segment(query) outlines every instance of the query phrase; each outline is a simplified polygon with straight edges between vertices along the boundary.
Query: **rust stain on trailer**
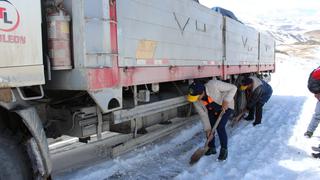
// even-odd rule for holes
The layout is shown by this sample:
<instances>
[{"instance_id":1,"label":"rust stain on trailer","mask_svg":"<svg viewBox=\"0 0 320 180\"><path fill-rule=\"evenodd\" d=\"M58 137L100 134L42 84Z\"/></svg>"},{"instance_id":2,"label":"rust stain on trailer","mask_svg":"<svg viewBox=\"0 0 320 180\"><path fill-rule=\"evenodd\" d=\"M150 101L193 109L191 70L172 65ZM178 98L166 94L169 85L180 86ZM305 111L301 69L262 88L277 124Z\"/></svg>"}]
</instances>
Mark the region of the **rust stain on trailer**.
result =
<instances>
[{"instance_id":1,"label":"rust stain on trailer","mask_svg":"<svg viewBox=\"0 0 320 180\"><path fill-rule=\"evenodd\" d=\"M136 58L139 59L153 59L154 57L155 51L157 46L157 42L156 41L148 40L140 40L136 51Z\"/></svg>"},{"instance_id":2,"label":"rust stain on trailer","mask_svg":"<svg viewBox=\"0 0 320 180\"><path fill-rule=\"evenodd\" d=\"M12 80L11 82L10 77L0 77L0 88L7 88L11 87L11 86Z\"/></svg>"},{"instance_id":3,"label":"rust stain on trailer","mask_svg":"<svg viewBox=\"0 0 320 180\"><path fill-rule=\"evenodd\" d=\"M7 88L8 89L0 89L0 101L6 102L7 103L12 102L12 98L13 100L12 96L11 89Z\"/></svg>"}]
</instances>

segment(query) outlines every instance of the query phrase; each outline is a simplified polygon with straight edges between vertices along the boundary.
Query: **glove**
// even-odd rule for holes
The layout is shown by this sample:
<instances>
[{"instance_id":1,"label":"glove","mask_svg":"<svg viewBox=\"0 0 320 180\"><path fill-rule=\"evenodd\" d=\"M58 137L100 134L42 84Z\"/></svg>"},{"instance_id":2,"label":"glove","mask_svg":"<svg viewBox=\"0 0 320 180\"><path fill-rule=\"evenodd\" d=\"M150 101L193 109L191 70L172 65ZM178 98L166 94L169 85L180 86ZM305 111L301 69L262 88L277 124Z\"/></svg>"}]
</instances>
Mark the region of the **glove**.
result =
<instances>
[{"instance_id":1,"label":"glove","mask_svg":"<svg viewBox=\"0 0 320 180\"><path fill-rule=\"evenodd\" d=\"M211 130L207 130L206 133L207 140L210 141L213 139L214 136L214 132L212 135Z\"/></svg>"},{"instance_id":2,"label":"glove","mask_svg":"<svg viewBox=\"0 0 320 180\"><path fill-rule=\"evenodd\" d=\"M225 111L229 108L229 103L227 101L223 101L222 104L222 110Z\"/></svg>"},{"instance_id":3,"label":"glove","mask_svg":"<svg viewBox=\"0 0 320 180\"><path fill-rule=\"evenodd\" d=\"M211 133L211 130L207 130L205 131L206 133L206 138L208 139Z\"/></svg>"}]
</instances>

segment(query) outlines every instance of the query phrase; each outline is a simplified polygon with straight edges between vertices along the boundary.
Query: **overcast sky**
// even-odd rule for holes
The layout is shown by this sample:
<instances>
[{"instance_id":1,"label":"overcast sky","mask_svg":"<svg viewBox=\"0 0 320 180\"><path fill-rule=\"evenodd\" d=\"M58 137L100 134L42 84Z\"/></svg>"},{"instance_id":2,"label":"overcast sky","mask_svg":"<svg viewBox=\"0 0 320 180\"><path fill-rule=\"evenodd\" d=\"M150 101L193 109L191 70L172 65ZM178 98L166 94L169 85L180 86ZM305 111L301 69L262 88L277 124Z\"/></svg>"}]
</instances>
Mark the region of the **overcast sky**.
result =
<instances>
[{"instance_id":1,"label":"overcast sky","mask_svg":"<svg viewBox=\"0 0 320 180\"><path fill-rule=\"evenodd\" d=\"M302 15L311 16L316 16L320 19L320 0L200 0L200 3L206 6L211 7L217 6L226 8L236 13L239 18L246 18L252 16L286 16L290 17L293 13L298 16Z\"/></svg>"}]
</instances>

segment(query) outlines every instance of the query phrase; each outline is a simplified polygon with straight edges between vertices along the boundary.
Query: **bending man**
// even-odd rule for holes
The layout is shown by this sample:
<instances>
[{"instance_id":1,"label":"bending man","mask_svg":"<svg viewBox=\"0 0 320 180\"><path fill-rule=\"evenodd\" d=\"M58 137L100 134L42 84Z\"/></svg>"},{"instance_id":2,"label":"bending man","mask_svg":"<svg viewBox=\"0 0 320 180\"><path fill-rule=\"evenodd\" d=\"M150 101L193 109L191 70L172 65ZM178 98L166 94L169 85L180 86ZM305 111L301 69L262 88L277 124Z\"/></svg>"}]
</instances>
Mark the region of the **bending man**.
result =
<instances>
[{"instance_id":1,"label":"bending man","mask_svg":"<svg viewBox=\"0 0 320 180\"><path fill-rule=\"evenodd\" d=\"M211 129L214 125L222 110L225 112L217 128L217 131L219 138L221 146L220 153L218 159L222 161L227 159L228 153L228 140L226 131L225 127L229 118L233 111L234 107L234 101L233 99L235 95L237 90L236 86L231 84L227 83L214 79L205 84L199 83L195 83L191 84L189 88L188 101L194 103L195 108L199 114L203 123L207 138L209 138L211 131ZM209 144L209 149L205 155L217 154L216 153L215 139L213 138Z\"/></svg>"},{"instance_id":2,"label":"bending man","mask_svg":"<svg viewBox=\"0 0 320 180\"><path fill-rule=\"evenodd\" d=\"M269 100L272 95L273 91L271 86L269 84L262 80L256 77L252 76L242 80L240 90L244 90L248 91L249 95L246 108L249 112L249 115L244 119L249 121L255 119L253 126L255 126L259 124L261 124L263 108L264 104Z\"/></svg>"}]
</instances>

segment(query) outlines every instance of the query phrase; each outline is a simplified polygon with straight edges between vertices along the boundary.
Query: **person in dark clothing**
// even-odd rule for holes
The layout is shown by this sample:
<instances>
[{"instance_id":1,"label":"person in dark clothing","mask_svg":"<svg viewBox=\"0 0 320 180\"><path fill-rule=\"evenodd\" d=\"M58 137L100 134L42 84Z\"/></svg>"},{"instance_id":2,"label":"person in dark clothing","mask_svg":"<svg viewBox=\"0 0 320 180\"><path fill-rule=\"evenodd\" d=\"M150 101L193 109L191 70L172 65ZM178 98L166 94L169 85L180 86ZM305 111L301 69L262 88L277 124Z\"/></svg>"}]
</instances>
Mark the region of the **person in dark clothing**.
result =
<instances>
[{"instance_id":1,"label":"person in dark clothing","mask_svg":"<svg viewBox=\"0 0 320 180\"><path fill-rule=\"evenodd\" d=\"M234 111L231 109L227 109L224 113L218 126L216 131L217 131L219 138L221 146L223 149L227 149L228 145L228 140L227 133L225 129L228 120ZM211 110L208 111L208 115L211 127L213 127L217 120L219 116L222 111L222 107L218 104L214 102L211 103L206 106ZM214 139L210 141L208 145L209 147L213 147L204 155L216 154L211 150L215 151L215 139L213 138ZM220 155L219 160L223 160L226 158L220 157L223 155Z\"/></svg>"},{"instance_id":2,"label":"person in dark clothing","mask_svg":"<svg viewBox=\"0 0 320 180\"><path fill-rule=\"evenodd\" d=\"M248 97L246 108L249 113L247 117L244 119L250 121L255 119L253 126L255 126L259 124L261 124L263 109L264 104L269 100L272 95L273 91L271 86L269 84L262 80L256 77L252 76L242 80L240 90L245 90L247 91L249 96Z\"/></svg>"}]
</instances>

